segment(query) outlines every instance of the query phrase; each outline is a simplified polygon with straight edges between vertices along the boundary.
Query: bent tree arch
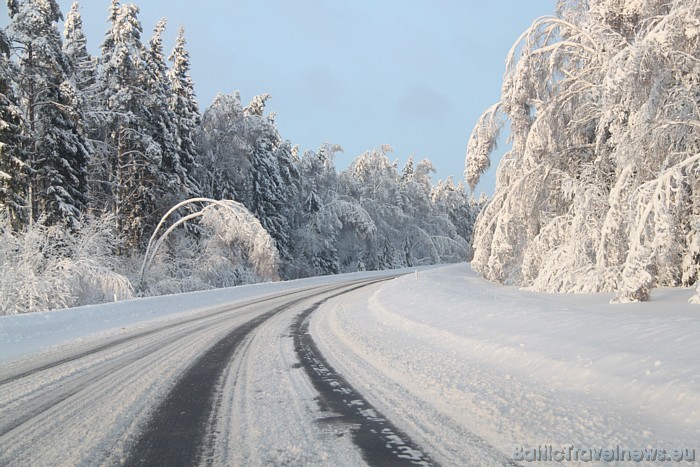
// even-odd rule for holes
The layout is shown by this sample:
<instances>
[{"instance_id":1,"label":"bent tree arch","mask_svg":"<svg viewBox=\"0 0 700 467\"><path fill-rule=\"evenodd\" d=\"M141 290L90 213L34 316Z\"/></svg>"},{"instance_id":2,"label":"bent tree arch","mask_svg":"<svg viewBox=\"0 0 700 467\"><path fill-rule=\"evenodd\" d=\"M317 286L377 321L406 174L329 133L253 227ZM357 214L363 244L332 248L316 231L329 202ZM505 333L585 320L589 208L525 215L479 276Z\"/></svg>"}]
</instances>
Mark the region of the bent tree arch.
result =
<instances>
[{"instance_id":1,"label":"bent tree arch","mask_svg":"<svg viewBox=\"0 0 700 467\"><path fill-rule=\"evenodd\" d=\"M162 217L149 240L140 273L140 281L139 288L143 289L145 273L150 266L158 250L169 234L182 224L197 219L213 228L215 232L221 239L228 243L239 242L247 252L257 275L273 280L279 279L278 271L279 257L275 242L256 217L241 204L232 200L216 200L208 198L191 198L175 205ZM182 207L202 202L202 208L179 219L170 226L159 236L159 233L170 217Z\"/></svg>"}]
</instances>

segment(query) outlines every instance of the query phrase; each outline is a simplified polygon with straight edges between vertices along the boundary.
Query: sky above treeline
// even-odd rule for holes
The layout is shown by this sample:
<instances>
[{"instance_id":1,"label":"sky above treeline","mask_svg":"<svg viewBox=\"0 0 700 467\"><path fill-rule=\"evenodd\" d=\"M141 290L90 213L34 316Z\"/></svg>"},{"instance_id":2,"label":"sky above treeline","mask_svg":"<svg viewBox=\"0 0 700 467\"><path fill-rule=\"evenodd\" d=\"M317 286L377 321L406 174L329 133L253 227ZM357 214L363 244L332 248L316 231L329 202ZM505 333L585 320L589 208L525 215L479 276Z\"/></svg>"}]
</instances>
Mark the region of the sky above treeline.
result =
<instances>
[{"instance_id":1,"label":"sky above treeline","mask_svg":"<svg viewBox=\"0 0 700 467\"><path fill-rule=\"evenodd\" d=\"M516 39L537 17L554 14L556 0L501 0L494 2L459 0L209 0L205 2L137 0L146 44L157 21L166 16L169 29L164 36L166 52L172 48L178 27L185 26L197 95L203 112L217 94L240 91L244 104L257 94L272 94L267 109L276 112L280 133L303 150L316 148L325 142L341 145L345 151L336 158L337 168L344 168L362 152L388 143L401 167L412 153L416 159L430 158L438 169L433 181L450 176L462 181L467 138L482 111L499 100L506 55ZM97 54L107 27L107 10L111 0L82 0L81 11L91 52ZM493 194L493 168L475 192ZM58 0L65 15L73 0ZM6 5L2 1L2 27L8 22Z\"/></svg>"}]
</instances>

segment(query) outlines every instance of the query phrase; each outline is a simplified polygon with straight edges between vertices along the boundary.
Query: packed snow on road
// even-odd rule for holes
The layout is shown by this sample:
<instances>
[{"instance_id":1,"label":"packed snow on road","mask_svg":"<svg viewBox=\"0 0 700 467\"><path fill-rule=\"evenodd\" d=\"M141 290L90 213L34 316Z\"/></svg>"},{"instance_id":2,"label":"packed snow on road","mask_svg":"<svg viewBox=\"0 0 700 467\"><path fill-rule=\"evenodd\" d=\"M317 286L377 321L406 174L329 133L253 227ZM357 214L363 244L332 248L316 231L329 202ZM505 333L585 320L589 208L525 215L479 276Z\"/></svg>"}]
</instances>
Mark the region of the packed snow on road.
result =
<instances>
[{"instance_id":1,"label":"packed snow on road","mask_svg":"<svg viewBox=\"0 0 700 467\"><path fill-rule=\"evenodd\" d=\"M529 460L525 455L546 455L553 452L583 453L611 449L635 454L635 450L656 449L669 453L676 449L690 457L700 446L700 314L697 307L687 302L694 289L656 289L649 303L610 304L611 294L560 295L531 292L490 283L475 275L467 263L430 269L402 270L403 276L328 299L310 315L308 329L322 356L375 410L408 436L435 463L446 465L490 465ZM216 445L214 460L245 462L363 463L366 459L354 453L345 428L313 422L324 416L316 402L313 387L299 367L288 329L299 310L291 308L268 322L246 343L247 357L234 362L223 387L233 394L223 398L222 410L232 412L218 420L220 431L241 439L241 453L230 440ZM357 274L251 286L0 318L0 372L65 348L174 321L216 307L272 294L328 285L355 278L381 278L390 272ZM231 421L234 410L246 414L244 430ZM203 351L207 344L192 342L192 355ZM119 420L119 399L109 413ZM158 371L175 381L176 372ZM292 428L300 422L313 428L304 429ZM234 380L244 374L245 387ZM294 407L283 418L284 407ZM99 440L103 450L109 441ZM175 364L166 358L161 365Z\"/></svg>"}]
</instances>

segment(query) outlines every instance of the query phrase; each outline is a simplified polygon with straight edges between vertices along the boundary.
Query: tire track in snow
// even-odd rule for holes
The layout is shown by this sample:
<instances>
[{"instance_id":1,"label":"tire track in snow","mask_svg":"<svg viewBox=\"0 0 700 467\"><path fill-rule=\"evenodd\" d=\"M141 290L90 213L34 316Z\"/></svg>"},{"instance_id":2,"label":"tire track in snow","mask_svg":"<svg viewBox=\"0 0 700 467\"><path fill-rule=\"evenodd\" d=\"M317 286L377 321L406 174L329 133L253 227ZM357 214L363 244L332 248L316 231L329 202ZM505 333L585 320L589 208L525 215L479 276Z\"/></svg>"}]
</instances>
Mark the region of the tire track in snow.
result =
<instances>
[{"instance_id":1,"label":"tire track in snow","mask_svg":"<svg viewBox=\"0 0 700 467\"><path fill-rule=\"evenodd\" d=\"M294 348L293 323L298 315L323 298L348 292L360 285L370 285L368 281L354 281L316 295L270 318L249 334L239 347L225 372L209 423L209 433L206 440L207 447L200 461L200 465L307 465L311 466L340 465L365 465L361 452L353 442L350 427L320 422L326 416L318 407L318 394L302 366Z\"/></svg>"},{"instance_id":2,"label":"tire track in snow","mask_svg":"<svg viewBox=\"0 0 700 467\"><path fill-rule=\"evenodd\" d=\"M302 364L319 395L318 403L323 410L333 413L325 421L352 425L353 442L361 449L364 459L371 465L415 466L416 465L429 466L438 464L426 454L404 433L396 427L380 413L338 373L333 369L326 359L322 356L309 331L309 321L311 314L332 297L328 297L310 307L296 318L293 327L295 349Z\"/></svg>"},{"instance_id":3,"label":"tire track in snow","mask_svg":"<svg viewBox=\"0 0 700 467\"><path fill-rule=\"evenodd\" d=\"M28 369L23 369L5 376L0 382L0 394L6 391L15 393L15 399L22 397L21 405L10 402L0 402L0 407L8 411L12 409L11 416L3 417L0 421L0 437L17 428L93 384L97 384L116 370L136 362L158 350L188 335L204 331L215 325L220 325L229 320L232 313L273 300L278 297L270 297L240 304L214 308L203 314L153 329L132 333L127 336L120 336L105 343L94 343L79 347L68 354L53 361L39 363ZM22 394L15 388L20 384L30 392L32 376L38 375L45 372L51 374L56 379L46 381L33 393ZM86 366L81 368L71 364L80 362Z\"/></svg>"},{"instance_id":4,"label":"tire track in snow","mask_svg":"<svg viewBox=\"0 0 700 467\"><path fill-rule=\"evenodd\" d=\"M520 465L507 456L508 448L498 449L452 418L454 413L460 414L459 407L455 412L434 410L433 401L443 400L445 393L435 391L435 383L439 383L434 374L417 379L421 374L413 375L413 366L404 364L414 358L419 365L424 349L416 346L418 337L401 331L397 334L390 321L375 318L370 298L377 295L382 288L372 291L368 291L329 303L321 312L310 317L310 329L319 348L330 362L355 386L366 390L366 396L374 406L379 408L429 451L433 460L446 465L488 465L515 466ZM471 368L460 363L451 371L471 377ZM428 359L433 363L425 368L441 368L441 354ZM469 418L479 424L480 413L470 413ZM504 423L509 423L507 414L501 414L500 420Z\"/></svg>"},{"instance_id":5,"label":"tire track in snow","mask_svg":"<svg viewBox=\"0 0 700 467\"><path fill-rule=\"evenodd\" d=\"M125 465L154 465L185 466L207 463L207 458L214 450L217 434L212 432L214 414L221 401L221 391L224 386L225 373L238 349L257 329L272 317L292 308L301 303L331 293L332 295L316 302L312 307L317 306L329 298L353 291L378 281L374 279L358 281L361 285L336 285L284 303L238 327L216 343L204 354L184 373L152 415L134 446L130 449ZM246 358L239 354L236 358Z\"/></svg>"},{"instance_id":6,"label":"tire track in snow","mask_svg":"<svg viewBox=\"0 0 700 467\"><path fill-rule=\"evenodd\" d=\"M126 465L150 465L189 466L197 464L205 448L208 422L216 395L217 383L221 378L226 367L238 347L252 331L274 315L305 299L301 298L278 307L245 323L219 341L195 362L178 381L151 417L147 426L141 434L136 445L130 450Z\"/></svg>"},{"instance_id":7,"label":"tire track in snow","mask_svg":"<svg viewBox=\"0 0 700 467\"><path fill-rule=\"evenodd\" d=\"M22 359L0 369L0 413L0 465L123 464L129 447L134 444L135 436L173 384L188 367L223 337L268 310L271 303L307 296L319 287L307 287L227 306L207 309L166 324L158 323L150 325L150 329L88 343L69 346Z\"/></svg>"}]
</instances>

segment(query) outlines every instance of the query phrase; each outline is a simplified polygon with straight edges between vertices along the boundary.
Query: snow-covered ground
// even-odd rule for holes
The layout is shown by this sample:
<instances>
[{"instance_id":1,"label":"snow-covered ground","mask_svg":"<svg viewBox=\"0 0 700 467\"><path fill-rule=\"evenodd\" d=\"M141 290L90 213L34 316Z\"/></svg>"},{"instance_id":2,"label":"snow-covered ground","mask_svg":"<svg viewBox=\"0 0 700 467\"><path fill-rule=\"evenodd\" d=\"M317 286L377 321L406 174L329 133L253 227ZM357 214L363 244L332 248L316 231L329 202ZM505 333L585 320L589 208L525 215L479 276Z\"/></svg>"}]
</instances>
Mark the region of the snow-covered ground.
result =
<instances>
[{"instance_id":1,"label":"snow-covered ground","mask_svg":"<svg viewBox=\"0 0 700 467\"><path fill-rule=\"evenodd\" d=\"M656 290L650 303L611 306L609 294L577 295L555 295L527 292L511 287L495 285L477 277L466 263L405 276L374 288L338 298L312 319L311 331L323 354L365 397L439 461L449 465L488 464L498 461L498 452L511 458L515 447L532 448L552 445L554 449L572 447L583 449L622 448L694 449L700 455L700 307L686 303L694 290Z\"/></svg>"},{"instance_id":2,"label":"snow-covered ground","mask_svg":"<svg viewBox=\"0 0 700 467\"><path fill-rule=\"evenodd\" d=\"M503 465L518 446L526 449L552 445L556 449L572 446L578 449L686 448L700 450L700 307L686 303L693 289L656 290L649 304L609 305L611 294L549 295L495 285L476 276L467 263L419 271L328 300L311 318L310 333L328 362L373 405L442 465ZM211 453L219 461L286 460L361 462L344 444L321 453L313 423L318 416L312 387L296 364L288 329L295 312L291 309L260 328L229 372L233 389L222 401L221 409L235 414L236 424L216 428L228 438L218 446L239 446L239 451L227 449ZM0 318L0 371L43 354L89 341L194 316L203 311L267 295L353 279L387 276L395 272L378 272L318 278L108 304L52 312ZM281 452L255 451L255 445L274 443ZM129 405L135 414L151 399ZM193 335L193 356L203 341ZM322 433L328 443L338 442L334 434ZM232 327L244 318L234 315L227 326ZM185 361L166 348L165 357ZM177 366L173 364L164 380L172 378ZM252 424L263 416L264 429ZM301 395L299 401L288 400L295 394ZM276 418L284 427L275 430ZM289 420L273 415L284 412Z\"/></svg>"},{"instance_id":3,"label":"snow-covered ground","mask_svg":"<svg viewBox=\"0 0 700 467\"><path fill-rule=\"evenodd\" d=\"M413 268L393 271L363 272L279 282L255 284L223 289L139 299L59 310L10 316L0 316L0 365L37 351L44 350L78 340L97 339L152 324L180 318L187 314L194 314L212 307L229 305L275 293L284 293L304 288L336 283L347 280L381 277L397 274L413 272Z\"/></svg>"}]
</instances>

